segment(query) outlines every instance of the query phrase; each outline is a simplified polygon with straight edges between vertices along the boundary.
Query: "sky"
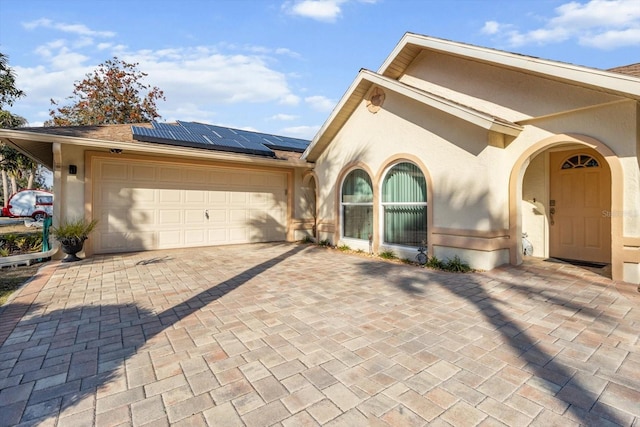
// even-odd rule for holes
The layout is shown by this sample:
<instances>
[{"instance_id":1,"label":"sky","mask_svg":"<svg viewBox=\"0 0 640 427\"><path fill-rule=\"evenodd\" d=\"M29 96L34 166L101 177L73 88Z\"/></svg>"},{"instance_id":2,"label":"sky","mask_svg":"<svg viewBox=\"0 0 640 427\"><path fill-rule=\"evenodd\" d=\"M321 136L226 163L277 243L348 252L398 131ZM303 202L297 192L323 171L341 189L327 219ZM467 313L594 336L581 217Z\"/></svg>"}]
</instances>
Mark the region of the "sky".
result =
<instances>
[{"instance_id":1,"label":"sky","mask_svg":"<svg viewBox=\"0 0 640 427\"><path fill-rule=\"evenodd\" d=\"M167 100L156 102L162 121L194 121L311 140L362 68L377 71L406 31L414 33L595 68L606 69L640 62L640 0L233 0L1 0L0 5L0 48L17 77L16 86L27 94L8 110L26 118L31 126L41 126L49 117L52 99L67 106L75 84L113 56L137 65L139 70L148 74L142 83L162 89Z\"/></svg>"}]
</instances>

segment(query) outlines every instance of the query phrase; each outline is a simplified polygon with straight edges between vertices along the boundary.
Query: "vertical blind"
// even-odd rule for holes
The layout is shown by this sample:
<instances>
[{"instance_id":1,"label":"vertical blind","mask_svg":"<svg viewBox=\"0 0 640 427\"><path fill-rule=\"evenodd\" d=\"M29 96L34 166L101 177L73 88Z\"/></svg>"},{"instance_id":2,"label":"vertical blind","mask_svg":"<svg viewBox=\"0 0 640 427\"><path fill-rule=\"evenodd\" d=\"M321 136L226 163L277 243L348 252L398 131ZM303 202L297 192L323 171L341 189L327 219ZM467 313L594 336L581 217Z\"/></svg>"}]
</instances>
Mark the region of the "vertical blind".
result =
<instances>
[{"instance_id":1,"label":"vertical blind","mask_svg":"<svg viewBox=\"0 0 640 427\"><path fill-rule=\"evenodd\" d=\"M427 189L425 176L416 165L409 163L401 163L392 167L383 181L382 201L384 213L383 217L384 225L384 242L389 243L410 246L420 246L422 241L426 241L427 235Z\"/></svg>"},{"instance_id":2,"label":"vertical blind","mask_svg":"<svg viewBox=\"0 0 640 427\"><path fill-rule=\"evenodd\" d=\"M372 235L373 215L373 188L370 177L364 170L356 169L347 176L343 184L342 191L343 233L345 237L367 240Z\"/></svg>"}]
</instances>

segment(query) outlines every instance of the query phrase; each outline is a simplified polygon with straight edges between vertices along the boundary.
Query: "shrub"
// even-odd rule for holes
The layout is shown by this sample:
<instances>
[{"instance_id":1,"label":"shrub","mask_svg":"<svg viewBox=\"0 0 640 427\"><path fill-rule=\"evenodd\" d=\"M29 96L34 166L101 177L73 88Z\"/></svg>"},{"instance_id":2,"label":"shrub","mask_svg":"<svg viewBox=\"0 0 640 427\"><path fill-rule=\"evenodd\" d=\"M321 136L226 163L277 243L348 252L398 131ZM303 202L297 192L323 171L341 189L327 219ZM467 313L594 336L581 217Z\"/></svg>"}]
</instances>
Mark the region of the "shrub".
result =
<instances>
[{"instance_id":1,"label":"shrub","mask_svg":"<svg viewBox=\"0 0 640 427\"><path fill-rule=\"evenodd\" d=\"M83 217L78 219L64 222L59 227L52 227L52 236L64 245L68 245L72 246L80 243L87 239L89 234L92 232L97 224L97 220L93 220L88 223Z\"/></svg>"},{"instance_id":2,"label":"shrub","mask_svg":"<svg viewBox=\"0 0 640 427\"><path fill-rule=\"evenodd\" d=\"M424 266L434 269L444 269L444 263L436 257L432 256L433 257L428 258L427 262Z\"/></svg>"},{"instance_id":3,"label":"shrub","mask_svg":"<svg viewBox=\"0 0 640 427\"><path fill-rule=\"evenodd\" d=\"M379 257L385 259L397 259L397 257L394 252L390 250L387 250L380 253L379 252Z\"/></svg>"},{"instance_id":4,"label":"shrub","mask_svg":"<svg viewBox=\"0 0 640 427\"><path fill-rule=\"evenodd\" d=\"M318 244L321 246L327 247L331 247L332 245L330 241L326 239L325 240L321 240Z\"/></svg>"},{"instance_id":5,"label":"shrub","mask_svg":"<svg viewBox=\"0 0 640 427\"><path fill-rule=\"evenodd\" d=\"M444 270L452 272L458 272L465 273L471 271L470 267L467 263L463 261L456 255L453 258L448 260L444 266Z\"/></svg>"},{"instance_id":6,"label":"shrub","mask_svg":"<svg viewBox=\"0 0 640 427\"><path fill-rule=\"evenodd\" d=\"M351 249L348 245L344 244L340 246L337 249L343 252L347 252L351 250Z\"/></svg>"},{"instance_id":7,"label":"shrub","mask_svg":"<svg viewBox=\"0 0 640 427\"><path fill-rule=\"evenodd\" d=\"M41 251L42 247L42 234L7 234L0 237L0 256L6 257L15 254L31 253Z\"/></svg>"}]
</instances>

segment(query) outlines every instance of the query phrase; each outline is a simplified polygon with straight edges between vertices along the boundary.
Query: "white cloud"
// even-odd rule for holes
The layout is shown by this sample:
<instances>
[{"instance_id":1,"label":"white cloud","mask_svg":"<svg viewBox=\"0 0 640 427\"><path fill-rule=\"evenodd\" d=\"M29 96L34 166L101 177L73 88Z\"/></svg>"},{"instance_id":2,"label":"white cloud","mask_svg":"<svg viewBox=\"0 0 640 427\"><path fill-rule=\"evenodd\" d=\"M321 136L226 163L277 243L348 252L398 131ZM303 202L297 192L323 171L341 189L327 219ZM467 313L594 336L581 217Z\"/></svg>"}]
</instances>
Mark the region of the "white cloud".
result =
<instances>
[{"instance_id":1,"label":"white cloud","mask_svg":"<svg viewBox=\"0 0 640 427\"><path fill-rule=\"evenodd\" d=\"M283 5L283 9L290 14L313 19L324 22L335 22L342 12L340 5L347 0L301 0L303 1L287 2Z\"/></svg>"},{"instance_id":2,"label":"white cloud","mask_svg":"<svg viewBox=\"0 0 640 427\"><path fill-rule=\"evenodd\" d=\"M300 126L283 128L279 132L280 135L286 135L292 137L307 139L312 139L321 127L318 125L316 126Z\"/></svg>"},{"instance_id":3,"label":"white cloud","mask_svg":"<svg viewBox=\"0 0 640 427\"><path fill-rule=\"evenodd\" d=\"M617 31L613 30L598 34L599 35L581 37L580 42L581 44L601 49L610 49L625 46L637 46L640 42L640 28L626 29L628 30Z\"/></svg>"},{"instance_id":4,"label":"white cloud","mask_svg":"<svg viewBox=\"0 0 640 427\"><path fill-rule=\"evenodd\" d=\"M482 33L492 35L497 33L501 30L502 26L501 24L495 21L487 21L481 30Z\"/></svg>"},{"instance_id":5,"label":"white cloud","mask_svg":"<svg viewBox=\"0 0 640 427\"><path fill-rule=\"evenodd\" d=\"M39 28L45 28L52 29L68 33L84 36L105 37L105 38L114 37L117 33L110 31L98 31L92 30L81 24L70 24L55 22L46 18L42 18L37 20L24 23L22 23L23 27L29 30L33 30Z\"/></svg>"},{"instance_id":6,"label":"white cloud","mask_svg":"<svg viewBox=\"0 0 640 427\"><path fill-rule=\"evenodd\" d=\"M636 45L640 43L640 6L637 0L591 0L586 2L573 1L563 4L555 9L555 16L547 20L543 27L523 32L513 28L510 24L499 23L495 21L487 21L481 31L482 33L497 36L512 46L519 46L527 44L537 44L541 45L561 42L575 38L580 44L603 49L612 49L624 46Z\"/></svg>"},{"instance_id":7,"label":"white cloud","mask_svg":"<svg viewBox=\"0 0 640 427\"><path fill-rule=\"evenodd\" d=\"M296 119L300 117L296 115L284 114L280 113L282 114L276 114L272 116L269 118L270 120L287 121L291 121Z\"/></svg>"},{"instance_id":8,"label":"white cloud","mask_svg":"<svg viewBox=\"0 0 640 427\"><path fill-rule=\"evenodd\" d=\"M332 111L336 104L336 102L330 99L323 96L310 96L305 98L305 102L313 109L317 111L326 112Z\"/></svg>"},{"instance_id":9,"label":"white cloud","mask_svg":"<svg viewBox=\"0 0 640 427\"><path fill-rule=\"evenodd\" d=\"M81 81L109 56L115 56L126 62L139 64L138 69L147 74L142 83L158 87L165 92L166 101L158 101L158 108L163 120L210 121L214 118L218 121L233 121L235 116L251 122L252 110L261 109L269 112L259 117L271 116L279 105L295 106L300 104L301 98L291 89L290 80L295 78L292 73L280 71L277 66L284 56L294 58L299 57L297 53L285 47L271 47L227 45L182 47L133 50L115 40L101 40L95 32L81 25L73 27L44 19L25 24L25 28L40 31L50 29L65 33L62 38L57 39L46 34L51 41L37 47L35 51L40 58L40 65L32 67L14 67L18 78L17 85L26 92L27 96L16 103L16 113L26 110L27 114L21 114L29 120L40 123L47 119L51 98L65 106L73 92L75 82ZM284 115L275 115L274 120L294 120Z\"/></svg>"},{"instance_id":10,"label":"white cloud","mask_svg":"<svg viewBox=\"0 0 640 427\"><path fill-rule=\"evenodd\" d=\"M290 88L288 75L271 67L269 58L258 55L244 55L219 51L213 47L199 47L132 51L124 45L102 46L103 50L127 62L139 64L138 69L148 74L142 83L158 87L164 91L166 101L157 102L163 119L199 120L212 119L216 110L226 110L227 106L249 104L298 105L301 99ZM68 96L72 95L74 83L83 79L97 67L98 63L83 53L87 48L72 50L63 39L39 47L38 52L42 59L41 65L34 67L15 67L19 87L29 95L19 103L24 106L37 104L39 113L31 113L32 120L50 107L50 99L54 99L64 105Z\"/></svg>"},{"instance_id":11,"label":"white cloud","mask_svg":"<svg viewBox=\"0 0 640 427\"><path fill-rule=\"evenodd\" d=\"M342 5L352 0L290 0L282 3L282 10L289 14L312 19L323 22L327 22L331 23L336 21L342 14ZM379 0L358 0L359 3L370 4L375 4Z\"/></svg>"}]
</instances>

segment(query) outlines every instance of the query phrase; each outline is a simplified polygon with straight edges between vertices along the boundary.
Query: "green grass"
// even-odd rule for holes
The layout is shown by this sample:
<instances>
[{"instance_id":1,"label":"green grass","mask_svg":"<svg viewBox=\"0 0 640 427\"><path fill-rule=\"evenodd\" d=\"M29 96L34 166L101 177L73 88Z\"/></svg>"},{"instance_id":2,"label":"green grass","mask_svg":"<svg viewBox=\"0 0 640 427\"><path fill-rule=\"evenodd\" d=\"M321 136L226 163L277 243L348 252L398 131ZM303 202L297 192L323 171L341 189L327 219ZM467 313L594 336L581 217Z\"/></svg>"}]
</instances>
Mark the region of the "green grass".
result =
<instances>
[{"instance_id":1,"label":"green grass","mask_svg":"<svg viewBox=\"0 0 640 427\"><path fill-rule=\"evenodd\" d=\"M5 304L10 295L22 285L34 276L40 266L39 264L33 264L29 266L21 266L4 268L0 270L0 306Z\"/></svg>"}]
</instances>

